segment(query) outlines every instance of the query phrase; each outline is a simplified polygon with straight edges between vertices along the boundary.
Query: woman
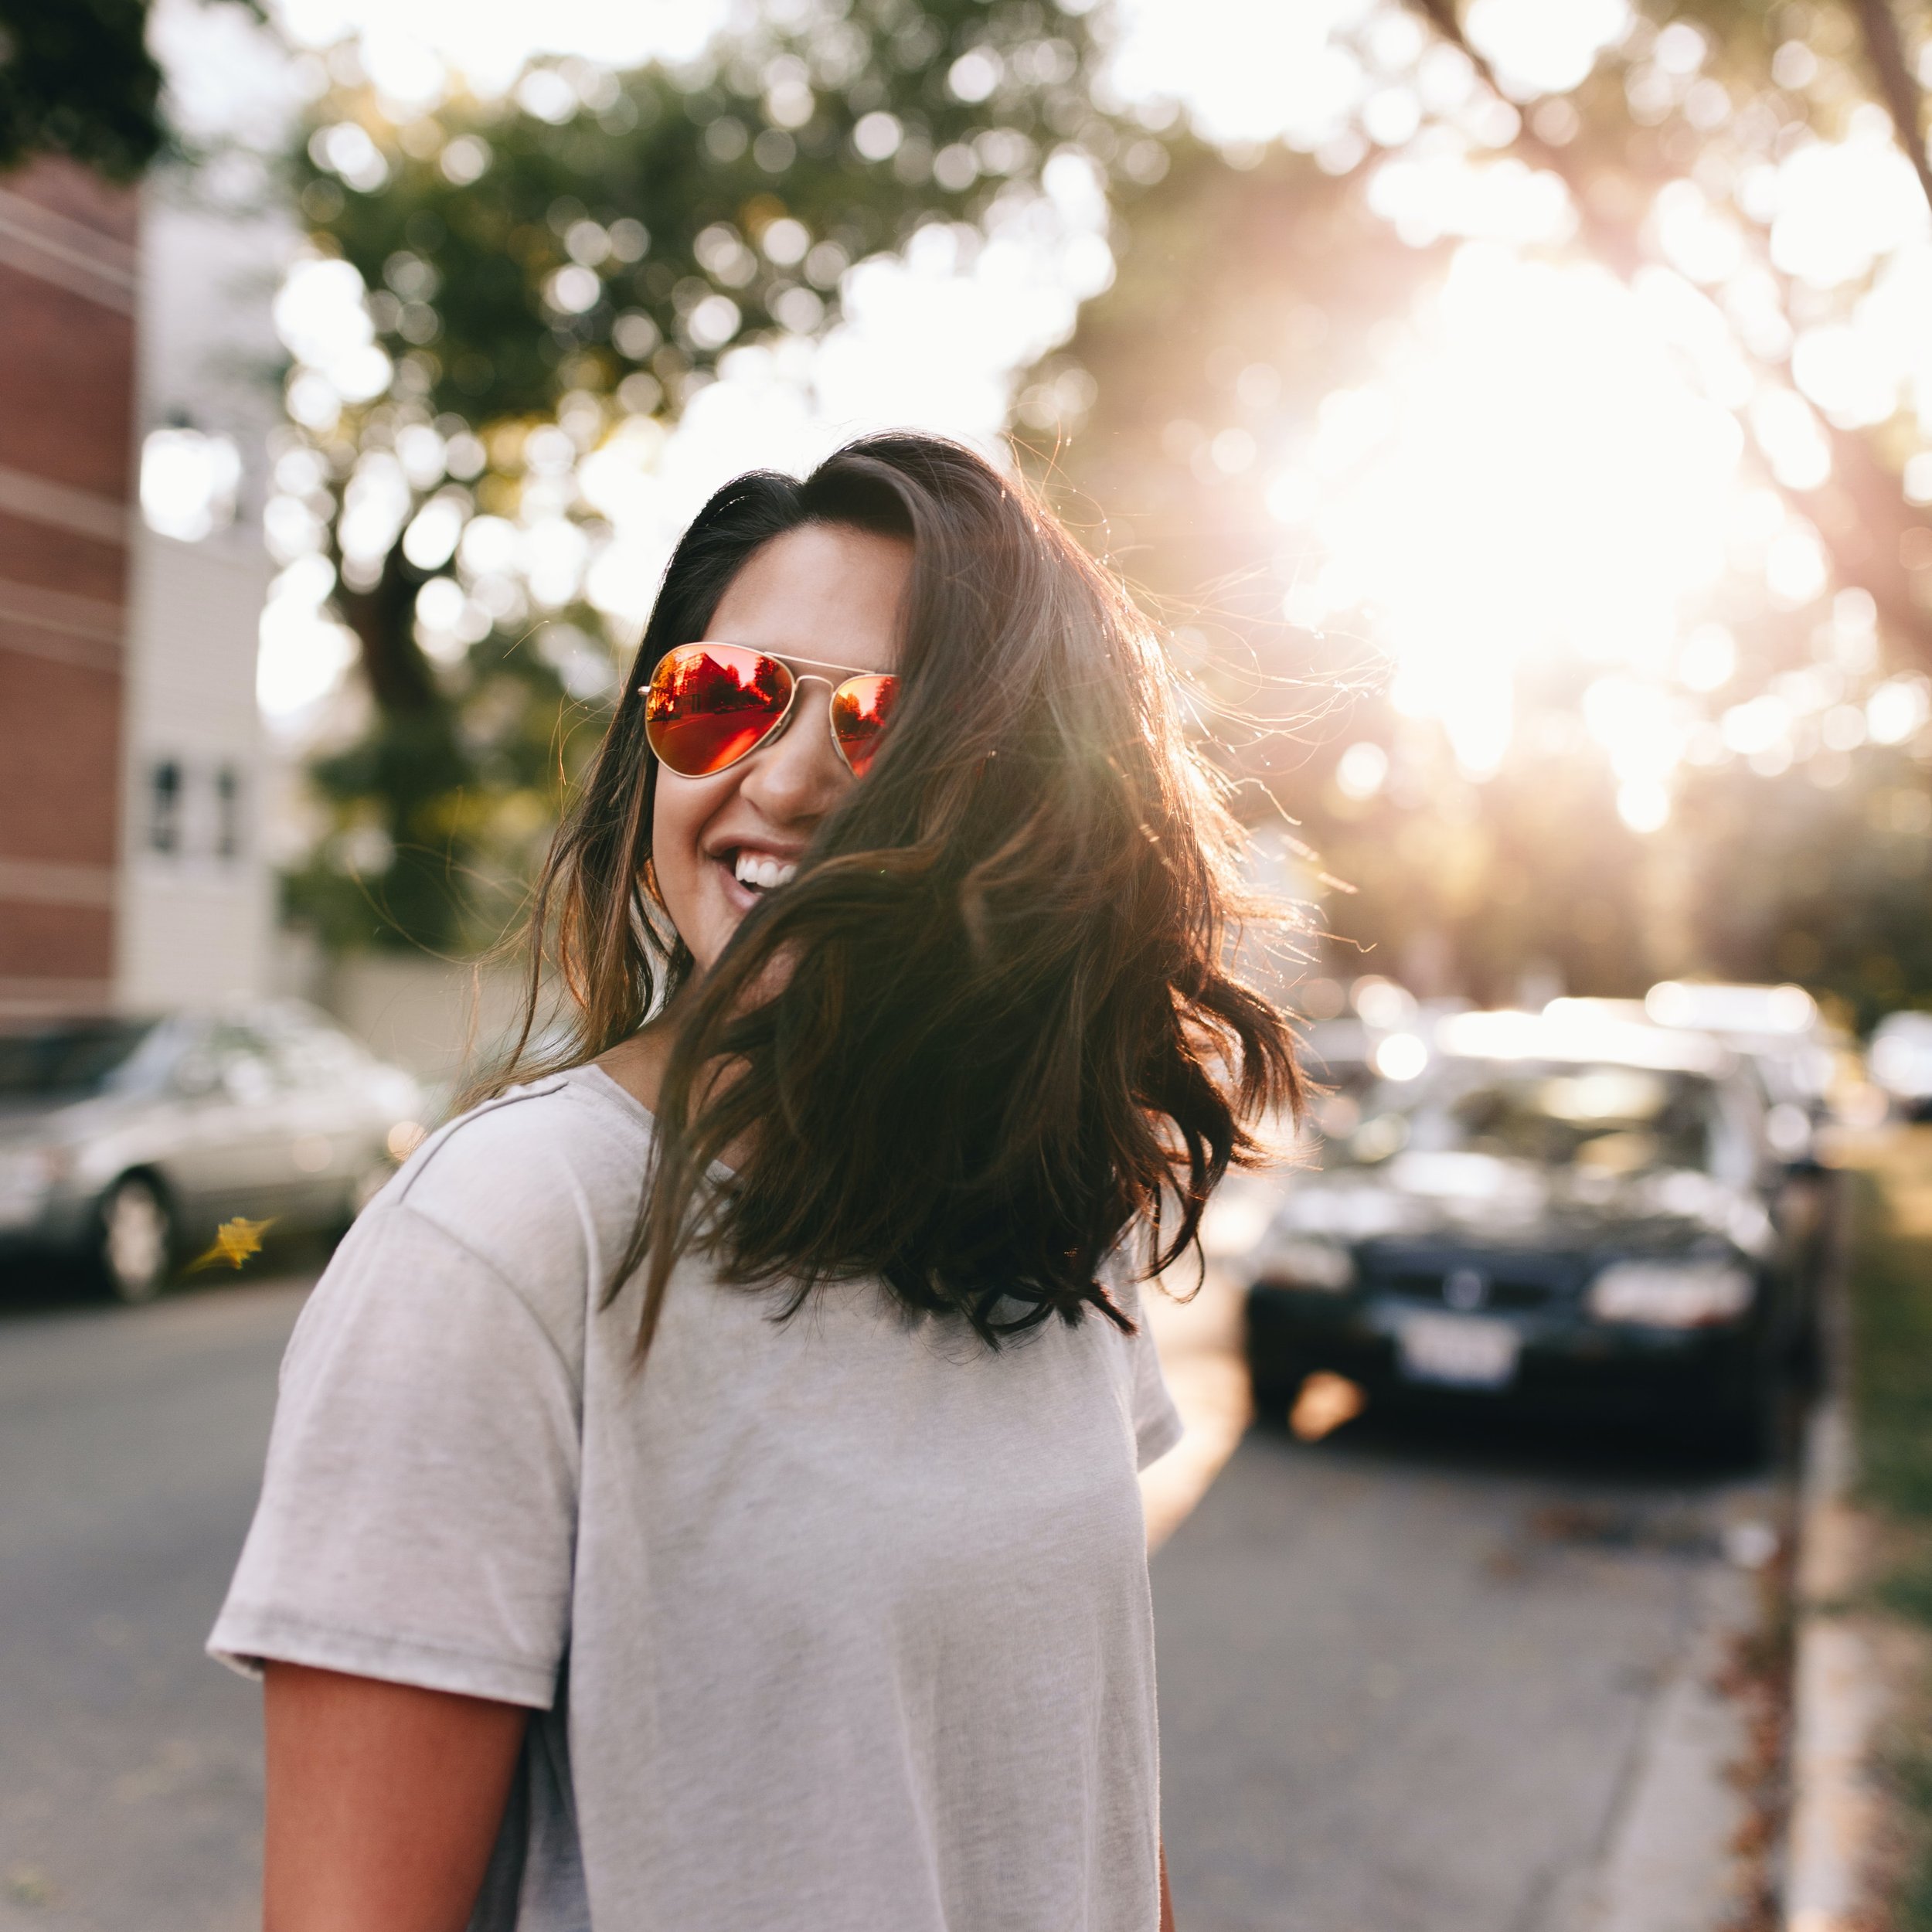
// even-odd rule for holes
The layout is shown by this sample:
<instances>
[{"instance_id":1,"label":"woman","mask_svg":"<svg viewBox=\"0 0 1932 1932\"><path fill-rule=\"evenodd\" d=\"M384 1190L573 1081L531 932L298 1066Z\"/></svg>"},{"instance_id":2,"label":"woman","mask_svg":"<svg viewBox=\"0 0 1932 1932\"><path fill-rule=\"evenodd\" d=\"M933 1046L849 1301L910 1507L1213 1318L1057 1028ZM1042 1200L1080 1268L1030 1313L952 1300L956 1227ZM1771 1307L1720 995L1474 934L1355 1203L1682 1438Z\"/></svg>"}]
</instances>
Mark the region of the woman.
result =
<instances>
[{"instance_id":1,"label":"woman","mask_svg":"<svg viewBox=\"0 0 1932 1932\"><path fill-rule=\"evenodd\" d=\"M288 1353L261 1505L210 1648L266 1675L269 1932L430 1932L470 1926L597 1932L1148 1932L1163 1920L1150 1617L1136 1471L1179 1433L1138 1309L1138 1280L1190 1244L1203 1202L1260 1113L1300 1097L1283 1019L1223 972L1233 830L1179 740L1153 644L1130 604L1037 505L966 450L906 434L853 444L804 481L747 476L707 505L673 558L625 695L548 867L539 903L574 1029L548 1074L500 1092L428 1140L359 1222L308 1304Z\"/></svg>"}]
</instances>

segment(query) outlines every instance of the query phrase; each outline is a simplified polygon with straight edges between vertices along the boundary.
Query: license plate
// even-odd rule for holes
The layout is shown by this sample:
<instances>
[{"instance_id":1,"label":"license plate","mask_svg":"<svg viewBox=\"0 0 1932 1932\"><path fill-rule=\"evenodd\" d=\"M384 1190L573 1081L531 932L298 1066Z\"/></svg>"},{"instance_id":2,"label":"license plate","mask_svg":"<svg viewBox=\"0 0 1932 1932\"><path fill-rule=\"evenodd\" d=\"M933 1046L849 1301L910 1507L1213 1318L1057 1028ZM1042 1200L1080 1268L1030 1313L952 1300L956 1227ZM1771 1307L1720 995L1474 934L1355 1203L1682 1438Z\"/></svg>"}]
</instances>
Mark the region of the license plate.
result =
<instances>
[{"instance_id":1,"label":"license plate","mask_svg":"<svg viewBox=\"0 0 1932 1932\"><path fill-rule=\"evenodd\" d=\"M1478 1316L1420 1314L1404 1318L1396 1332L1401 1372L1409 1380L1471 1388L1502 1389L1514 1380L1520 1342L1515 1329L1507 1322Z\"/></svg>"}]
</instances>

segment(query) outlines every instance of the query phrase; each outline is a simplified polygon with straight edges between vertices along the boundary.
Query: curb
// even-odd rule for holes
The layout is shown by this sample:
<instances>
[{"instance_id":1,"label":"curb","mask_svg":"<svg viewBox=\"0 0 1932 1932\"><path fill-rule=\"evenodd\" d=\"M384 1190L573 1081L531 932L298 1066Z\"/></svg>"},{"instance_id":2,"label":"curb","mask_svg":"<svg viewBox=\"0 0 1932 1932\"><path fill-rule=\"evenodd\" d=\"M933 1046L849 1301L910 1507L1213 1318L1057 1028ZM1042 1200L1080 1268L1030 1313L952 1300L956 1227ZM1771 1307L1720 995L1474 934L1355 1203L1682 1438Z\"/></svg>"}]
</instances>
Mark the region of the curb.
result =
<instances>
[{"instance_id":1,"label":"curb","mask_svg":"<svg viewBox=\"0 0 1932 1932\"><path fill-rule=\"evenodd\" d=\"M1582 1920L1583 1932L1706 1932L1735 1923L1739 1876L1733 1859L1750 1811L1748 1796L1732 1774L1750 1752L1750 1713L1726 1681L1727 1662L1759 1624L1760 1574L1727 1560L1709 1564L1699 1581L1683 1644L1645 1719L1596 1875L1591 1908Z\"/></svg>"},{"instance_id":2,"label":"curb","mask_svg":"<svg viewBox=\"0 0 1932 1932\"><path fill-rule=\"evenodd\" d=\"M1815 1413L1808 1434L1799 1526L1798 1626L1794 1672L1791 1804L1784 1904L1785 1932L1852 1932L1858 1923L1877 1819L1877 1797L1867 1770L1870 1743L1882 1706L1879 1684L1868 1638L1840 1607L1857 1580L1857 1523L1845 1499L1853 1462L1849 1420L1840 1403L1829 1400Z\"/></svg>"},{"instance_id":3,"label":"curb","mask_svg":"<svg viewBox=\"0 0 1932 1932\"><path fill-rule=\"evenodd\" d=\"M1879 1796L1869 1768L1872 1742L1883 1706L1881 1682L1869 1634L1846 1607L1862 1579L1862 1524L1849 1500L1856 1463L1849 1402L1847 1237L1840 1201L1840 1228L1828 1276L1823 1338L1828 1386L1806 1427L1798 1512L1789 1818L1784 1889L1783 1932L1856 1932L1862 1922L1879 1814Z\"/></svg>"}]
</instances>

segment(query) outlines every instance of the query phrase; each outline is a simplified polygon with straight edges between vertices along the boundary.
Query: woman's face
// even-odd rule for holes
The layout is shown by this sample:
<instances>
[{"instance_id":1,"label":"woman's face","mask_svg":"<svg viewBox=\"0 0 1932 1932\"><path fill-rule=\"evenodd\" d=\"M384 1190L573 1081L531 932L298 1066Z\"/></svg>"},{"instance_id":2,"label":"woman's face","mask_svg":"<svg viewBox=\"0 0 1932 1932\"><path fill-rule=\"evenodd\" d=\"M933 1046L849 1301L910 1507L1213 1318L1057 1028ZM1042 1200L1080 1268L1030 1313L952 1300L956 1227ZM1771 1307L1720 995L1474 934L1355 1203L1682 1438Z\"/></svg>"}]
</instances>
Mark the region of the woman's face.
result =
<instances>
[{"instance_id":1,"label":"woman's face","mask_svg":"<svg viewBox=\"0 0 1932 1932\"><path fill-rule=\"evenodd\" d=\"M781 889L818 825L856 781L834 745L829 725L830 686L816 678L801 683L786 725L739 763L710 777L686 778L660 766L656 779L651 846L657 885L671 920L701 969L709 968L765 888L739 878L747 863L776 865ZM913 559L910 543L849 528L811 524L777 537L755 551L726 589L702 641L741 643L783 658L815 660L860 672L890 672L897 665L903 602Z\"/></svg>"}]
</instances>

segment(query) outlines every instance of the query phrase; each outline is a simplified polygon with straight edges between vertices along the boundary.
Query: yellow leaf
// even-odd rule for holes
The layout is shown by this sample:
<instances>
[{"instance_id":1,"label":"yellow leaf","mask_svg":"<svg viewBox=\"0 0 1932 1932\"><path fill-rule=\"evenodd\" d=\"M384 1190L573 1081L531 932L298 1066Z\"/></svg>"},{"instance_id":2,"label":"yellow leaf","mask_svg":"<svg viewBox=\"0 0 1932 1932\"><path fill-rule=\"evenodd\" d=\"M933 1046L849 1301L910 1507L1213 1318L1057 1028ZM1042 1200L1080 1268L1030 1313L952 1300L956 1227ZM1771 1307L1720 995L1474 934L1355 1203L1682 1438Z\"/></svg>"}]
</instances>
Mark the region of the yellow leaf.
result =
<instances>
[{"instance_id":1,"label":"yellow leaf","mask_svg":"<svg viewBox=\"0 0 1932 1932\"><path fill-rule=\"evenodd\" d=\"M214 1244L189 1265L189 1273L224 1263L239 1270L245 1260L261 1250L263 1234L273 1224L274 1217L257 1222L238 1216L219 1225Z\"/></svg>"}]
</instances>

